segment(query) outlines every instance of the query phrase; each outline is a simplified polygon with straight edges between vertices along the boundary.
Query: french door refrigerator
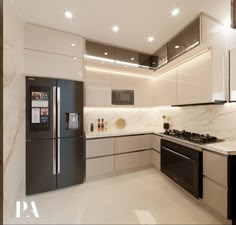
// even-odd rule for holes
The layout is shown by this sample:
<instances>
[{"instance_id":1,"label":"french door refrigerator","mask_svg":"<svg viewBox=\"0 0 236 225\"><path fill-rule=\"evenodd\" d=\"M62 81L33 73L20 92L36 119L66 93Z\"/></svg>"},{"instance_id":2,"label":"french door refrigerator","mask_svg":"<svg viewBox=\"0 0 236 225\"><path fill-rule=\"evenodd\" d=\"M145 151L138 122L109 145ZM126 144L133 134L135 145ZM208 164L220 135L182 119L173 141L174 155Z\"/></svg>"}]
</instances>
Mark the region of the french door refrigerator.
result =
<instances>
[{"instance_id":1,"label":"french door refrigerator","mask_svg":"<svg viewBox=\"0 0 236 225\"><path fill-rule=\"evenodd\" d=\"M78 184L83 183L85 178L85 154L84 143L83 120L83 82L66 80L34 77L26 77L26 194L28 195L45 192Z\"/></svg>"}]
</instances>

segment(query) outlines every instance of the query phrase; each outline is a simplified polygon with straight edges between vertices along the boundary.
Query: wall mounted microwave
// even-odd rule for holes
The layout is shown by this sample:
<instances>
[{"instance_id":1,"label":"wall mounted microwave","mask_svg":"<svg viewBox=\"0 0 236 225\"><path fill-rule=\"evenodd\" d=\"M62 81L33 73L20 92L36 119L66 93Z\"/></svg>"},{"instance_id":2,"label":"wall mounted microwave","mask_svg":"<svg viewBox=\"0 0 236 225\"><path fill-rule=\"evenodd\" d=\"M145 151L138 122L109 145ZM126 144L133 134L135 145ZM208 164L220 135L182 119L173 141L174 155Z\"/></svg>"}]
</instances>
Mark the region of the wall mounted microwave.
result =
<instances>
[{"instance_id":1,"label":"wall mounted microwave","mask_svg":"<svg viewBox=\"0 0 236 225\"><path fill-rule=\"evenodd\" d=\"M112 105L134 105L134 90L112 90Z\"/></svg>"}]
</instances>

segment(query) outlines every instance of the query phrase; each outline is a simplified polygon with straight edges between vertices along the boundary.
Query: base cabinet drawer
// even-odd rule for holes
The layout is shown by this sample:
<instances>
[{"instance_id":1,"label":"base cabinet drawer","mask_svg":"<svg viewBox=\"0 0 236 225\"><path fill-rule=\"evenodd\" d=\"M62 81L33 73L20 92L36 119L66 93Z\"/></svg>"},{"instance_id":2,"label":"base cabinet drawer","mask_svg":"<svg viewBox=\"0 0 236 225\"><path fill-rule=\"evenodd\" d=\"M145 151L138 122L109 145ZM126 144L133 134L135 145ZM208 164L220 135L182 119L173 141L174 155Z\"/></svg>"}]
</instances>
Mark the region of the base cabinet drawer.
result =
<instances>
[{"instance_id":1,"label":"base cabinet drawer","mask_svg":"<svg viewBox=\"0 0 236 225\"><path fill-rule=\"evenodd\" d=\"M219 185L204 177L203 180L203 200L206 204L217 212L224 217L227 218L227 213L228 209L227 204L227 189Z\"/></svg>"},{"instance_id":2,"label":"base cabinet drawer","mask_svg":"<svg viewBox=\"0 0 236 225\"><path fill-rule=\"evenodd\" d=\"M106 157L97 158L91 159L87 159L86 162L86 176L87 178L92 177L100 176L105 175L112 173L114 173L114 156L108 156Z\"/></svg>"},{"instance_id":3,"label":"base cabinet drawer","mask_svg":"<svg viewBox=\"0 0 236 225\"><path fill-rule=\"evenodd\" d=\"M103 139L99 139L87 140L86 143L86 158L90 158L94 157L110 155L114 155L114 138L107 138Z\"/></svg>"},{"instance_id":4,"label":"base cabinet drawer","mask_svg":"<svg viewBox=\"0 0 236 225\"><path fill-rule=\"evenodd\" d=\"M119 137L115 138L115 153L119 153L130 152L139 150L139 136L130 136L126 137Z\"/></svg>"},{"instance_id":5,"label":"base cabinet drawer","mask_svg":"<svg viewBox=\"0 0 236 225\"><path fill-rule=\"evenodd\" d=\"M159 152L160 152L161 145L160 141L161 139L162 138L156 135L152 135L152 148Z\"/></svg>"},{"instance_id":6,"label":"base cabinet drawer","mask_svg":"<svg viewBox=\"0 0 236 225\"><path fill-rule=\"evenodd\" d=\"M139 152L134 152L136 153L132 153L117 155L115 157L115 171L120 171L129 169L138 168L139 166Z\"/></svg>"},{"instance_id":7,"label":"base cabinet drawer","mask_svg":"<svg viewBox=\"0 0 236 225\"><path fill-rule=\"evenodd\" d=\"M152 163L154 167L160 170L160 153L156 151L152 150Z\"/></svg>"},{"instance_id":8,"label":"base cabinet drawer","mask_svg":"<svg viewBox=\"0 0 236 225\"><path fill-rule=\"evenodd\" d=\"M141 151L140 154L140 167L152 165L152 154L153 150L148 150L146 151Z\"/></svg>"},{"instance_id":9,"label":"base cabinet drawer","mask_svg":"<svg viewBox=\"0 0 236 225\"><path fill-rule=\"evenodd\" d=\"M213 153L207 151L203 151L203 173L205 176L222 185L225 187L227 187L227 168L228 164L227 157Z\"/></svg>"},{"instance_id":10,"label":"base cabinet drawer","mask_svg":"<svg viewBox=\"0 0 236 225\"><path fill-rule=\"evenodd\" d=\"M152 135L146 134L148 135L140 135L140 150L144 150L151 149L152 147Z\"/></svg>"}]
</instances>

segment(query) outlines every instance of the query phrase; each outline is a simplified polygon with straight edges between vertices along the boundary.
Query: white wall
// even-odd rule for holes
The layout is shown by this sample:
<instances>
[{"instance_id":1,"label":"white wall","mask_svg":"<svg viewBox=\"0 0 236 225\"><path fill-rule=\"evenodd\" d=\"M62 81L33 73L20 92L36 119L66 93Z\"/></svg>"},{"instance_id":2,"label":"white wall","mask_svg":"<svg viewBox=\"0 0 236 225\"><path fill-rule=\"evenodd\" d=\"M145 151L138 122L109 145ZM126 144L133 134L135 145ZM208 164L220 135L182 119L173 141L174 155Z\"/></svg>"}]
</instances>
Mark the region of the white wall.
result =
<instances>
[{"instance_id":1,"label":"white wall","mask_svg":"<svg viewBox=\"0 0 236 225\"><path fill-rule=\"evenodd\" d=\"M23 61L24 25L16 13L14 8L9 0L4 0L4 91L4 116L4 147L3 151L4 175L4 224L9 220L7 219L15 213L15 201L23 196L25 192L25 81L23 73Z\"/></svg>"}]
</instances>

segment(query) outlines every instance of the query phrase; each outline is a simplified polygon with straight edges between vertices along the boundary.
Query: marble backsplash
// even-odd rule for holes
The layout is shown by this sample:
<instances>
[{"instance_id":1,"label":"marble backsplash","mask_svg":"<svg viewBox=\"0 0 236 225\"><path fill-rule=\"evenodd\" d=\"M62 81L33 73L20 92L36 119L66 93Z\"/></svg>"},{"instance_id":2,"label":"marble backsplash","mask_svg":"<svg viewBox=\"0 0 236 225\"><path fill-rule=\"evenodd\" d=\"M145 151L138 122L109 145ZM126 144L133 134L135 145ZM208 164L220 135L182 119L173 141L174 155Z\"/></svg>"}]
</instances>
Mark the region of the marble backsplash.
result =
<instances>
[{"instance_id":1,"label":"marble backsplash","mask_svg":"<svg viewBox=\"0 0 236 225\"><path fill-rule=\"evenodd\" d=\"M108 131L114 131L118 129L116 126L116 120L120 118L125 119L127 124L125 130L162 130L163 124L162 116L165 115L169 116L171 120L170 123L172 129L188 130L194 132L214 135L220 138L228 140L236 140L236 125L235 121L236 115L236 103L227 103L223 105L216 105L184 107L166 107L144 108L95 108L85 107L85 129L88 130L88 124L92 123L96 126L98 118L104 118L108 125Z\"/></svg>"}]
</instances>

